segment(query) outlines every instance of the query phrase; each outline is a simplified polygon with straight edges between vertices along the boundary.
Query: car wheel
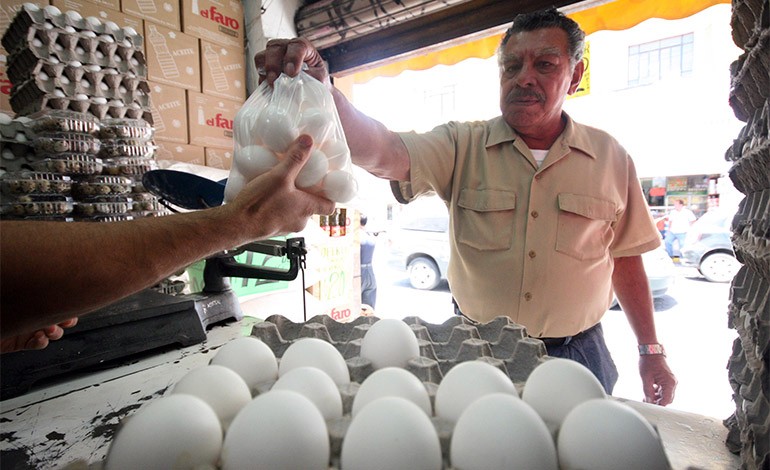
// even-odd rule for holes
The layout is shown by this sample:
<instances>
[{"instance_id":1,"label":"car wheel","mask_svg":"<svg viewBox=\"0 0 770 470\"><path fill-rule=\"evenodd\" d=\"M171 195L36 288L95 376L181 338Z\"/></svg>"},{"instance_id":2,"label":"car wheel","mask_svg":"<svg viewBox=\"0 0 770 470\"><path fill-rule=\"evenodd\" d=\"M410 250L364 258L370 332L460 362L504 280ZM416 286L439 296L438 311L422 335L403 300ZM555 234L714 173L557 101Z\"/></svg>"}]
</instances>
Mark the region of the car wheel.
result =
<instances>
[{"instance_id":1,"label":"car wheel","mask_svg":"<svg viewBox=\"0 0 770 470\"><path fill-rule=\"evenodd\" d=\"M422 257L418 257L409 262L407 269L408 269L410 283L414 288L424 290L430 290L434 288L439 284L441 277L438 267L434 261L428 258Z\"/></svg>"},{"instance_id":2,"label":"car wheel","mask_svg":"<svg viewBox=\"0 0 770 470\"><path fill-rule=\"evenodd\" d=\"M700 273L709 281L714 282L730 282L740 269L741 265L733 255L719 252L711 254L707 256L701 261L699 269Z\"/></svg>"}]
</instances>

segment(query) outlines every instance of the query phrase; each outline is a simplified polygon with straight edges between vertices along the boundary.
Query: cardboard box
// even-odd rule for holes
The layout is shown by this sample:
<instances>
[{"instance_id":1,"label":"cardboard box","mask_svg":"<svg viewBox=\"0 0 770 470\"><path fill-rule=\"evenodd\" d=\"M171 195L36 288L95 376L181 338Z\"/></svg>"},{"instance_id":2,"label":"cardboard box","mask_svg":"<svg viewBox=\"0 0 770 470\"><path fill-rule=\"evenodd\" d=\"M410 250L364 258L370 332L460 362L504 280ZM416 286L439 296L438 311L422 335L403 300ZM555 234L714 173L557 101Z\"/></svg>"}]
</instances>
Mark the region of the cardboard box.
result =
<instances>
[{"instance_id":1,"label":"cardboard box","mask_svg":"<svg viewBox=\"0 0 770 470\"><path fill-rule=\"evenodd\" d=\"M115 23L121 27L130 27L135 29L141 35L143 31L143 21L137 18L131 17L120 12L120 7L117 0L114 7L104 2L95 2L88 0L53 0L51 4L57 7L63 12L70 11L76 11L84 17L95 17L104 22L110 21Z\"/></svg>"},{"instance_id":2,"label":"cardboard box","mask_svg":"<svg viewBox=\"0 0 770 470\"><path fill-rule=\"evenodd\" d=\"M48 0L44 1L36 0L3 0L0 3L0 39L3 36L18 12L25 3L31 3L42 8L50 4Z\"/></svg>"},{"instance_id":3,"label":"cardboard box","mask_svg":"<svg viewBox=\"0 0 770 470\"><path fill-rule=\"evenodd\" d=\"M228 149L233 147L233 123L235 116L243 103L205 95L191 91L187 91L190 144Z\"/></svg>"},{"instance_id":4,"label":"cardboard box","mask_svg":"<svg viewBox=\"0 0 770 470\"><path fill-rule=\"evenodd\" d=\"M124 13L148 21L177 30L181 30L180 2L168 0L121 0L120 10Z\"/></svg>"},{"instance_id":5,"label":"cardboard box","mask_svg":"<svg viewBox=\"0 0 770 470\"><path fill-rule=\"evenodd\" d=\"M145 51L149 80L156 82L179 87L199 92L201 87L199 54L200 56L199 41L195 38L177 31L147 21L145 25Z\"/></svg>"},{"instance_id":6,"label":"cardboard box","mask_svg":"<svg viewBox=\"0 0 770 470\"><path fill-rule=\"evenodd\" d=\"M244 17L242 4L240 0L182 0L182 31L199 38L219 44L243 49L245 45Z\"/></svg>"},{"instance_id":7,"label":"cardboard box","mask_svg":"<svg viewBox=\"0 0 770 470\"><path fill-rule=\"evenodd\" d=\"M205 165L205 151L203 147L169 142L160 142L156 141L157 147L156 154L156 159L161 160L171 160L198 165Z\"/></svg>"},{"instance_id":8,"label":"cardboard box","mask_svg":"<svg viewBox=\"0 0 770 470\"><path fill-rule=\"evenodd\" d=\"M186 93L184 89L154 82L148 82L150 93L151 109L155 131L154 137L156 141L162 141L186 144L189 143L187 106Z\"/></svg>"},{"instance_id":9,"label":"cardboard box","mask_svg":"<svg viewBox=\"0 0 770 470\"><path fill-rule=\"evenodd\" d=\"M206 166L228 170L231 169L234 152L233 148L223 149L219 148L207 147L205 149L205 156Z\"/></svg>"},{"instance_id":10,"label":"cardboard box","mask_svg":"<svg viewBox=\"0 0 770 470\"><path fill-rule=\"evenodd\" d=\"M200 43L201 57L201 68L202 90L204 94L231 99L243 102L246 98L246 83L244 50L238 48L225 46L207 41L201 39Z\"/></svg>"},{"instance_id":11,"label":"cardboard box","mask_svg":"<svg viewBox=\"0 0 770 470\"><path fill-rule=\"evenodd\" d=\"M10 102L11 84L10 80L7 76L6 69L7 71L7 52L0 46L0 111L13 116L15 115L11 107Z\"/></svg>"}]
</instances>

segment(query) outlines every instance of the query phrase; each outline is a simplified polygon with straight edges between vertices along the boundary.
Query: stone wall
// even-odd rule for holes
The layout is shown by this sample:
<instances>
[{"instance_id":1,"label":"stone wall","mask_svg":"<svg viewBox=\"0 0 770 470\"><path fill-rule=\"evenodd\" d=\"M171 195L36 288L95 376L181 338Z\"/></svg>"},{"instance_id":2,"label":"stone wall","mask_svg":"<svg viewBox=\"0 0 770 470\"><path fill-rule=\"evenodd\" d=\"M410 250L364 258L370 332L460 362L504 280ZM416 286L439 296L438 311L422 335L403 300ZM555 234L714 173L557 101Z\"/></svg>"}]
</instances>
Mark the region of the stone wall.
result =
<instances>
[{"instance_id":1,"label":"stone wall","mask_svg":"<svg viewBox=\"0 0 770 470\"><path fill-rule=\"evenodd\" d=\"M743 469L770 469L770 113L770 2L766 0L733 0L732 29L733 40L744 52L731 66L732 85L729 96L729 102L736 116L746 124L726 153L726 160L734 162L729 174L735 187L745 196L733 221L732 240L736 256L744 265L732 282L728 324L738 332L728 364L729 378L737 411L725 421L730 431L726 445L735 453L740 453Z\"/></svg>"}]
</instances>

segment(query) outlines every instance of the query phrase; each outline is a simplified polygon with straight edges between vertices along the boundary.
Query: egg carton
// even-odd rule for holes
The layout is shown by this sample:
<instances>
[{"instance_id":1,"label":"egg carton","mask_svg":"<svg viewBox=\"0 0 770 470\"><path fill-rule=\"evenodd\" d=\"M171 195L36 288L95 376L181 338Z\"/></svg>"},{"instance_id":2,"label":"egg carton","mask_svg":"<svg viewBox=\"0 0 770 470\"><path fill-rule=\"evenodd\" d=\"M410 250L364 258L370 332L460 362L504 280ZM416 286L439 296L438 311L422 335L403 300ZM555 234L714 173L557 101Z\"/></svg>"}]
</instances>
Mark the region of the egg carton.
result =
<instances>
[{"instance_id":1,"label":"egg carton","mask_svg":"<svg viewBox=\"0 0 770 470\"><path fill-rule=\"evenodd\" d=\"M453 317L440 324L432 324L412 315L403 319L418 339L420 356L410 360L405 368L422 381L428 393L431 407L435 409L435 397L442 379L451 368L462 362L477 360L491 364L506 373L520 394L529 375L538 365L550 359L541 340L528 337L524 327L513 322L507 317L499 317L487 323L480 324L459 316ZM347 364L351 381L349 385L339 387L343 406L343 417L326 421L330 442L331 470L339 470L343 440L352 421L352 406L359 388L366 378L375 371L371 361L359 355L363 338L371 326L378 321L378 317L360 317L351 323L340 323L325 315L316 316L303 323L296 323L280 315L273 315L252 327L251 336L260 339L271 348L279 362L284 353L293 342L306 337L318 338L330 343L341 353ZM449 456L454 423L448 419L433 415L431 420L440 441L444 469L451 469ZM265 393L272 388L273 381L257 385L257 393Z\"/></svg>"},{"instance_id":2,"label":"egg carton","mask_svg":"<svg viewBox=\"0 0 770 470\"><path fill-rule=\"evenodd\" d=\"M0 177L0 191L4 195L16 197L26 195L54 195L69 196L71 192L73 184L72 178L68 176L51 173L27 171L20 172L9 172Z\"/></svg>"},{"instance_id":3,"label":"egg carton","mask_svg":"<svg viewBox=\"0 0 770 470\"><path fill-rule=\"evenodd\" d=\"M9 200L4 199L0 205L0 213L4 219L22 219L53 216L53 217L66 216L73 212L74 204L72 198L63 196L43 196L25 195Z\"/></svg>"},{"instance_id":4,"label":"egg carton","mask_svg":"<svg viewBox=\"0 0 770 470\"><path fill-rule=\"evenodd\" d=\"M152 157L119 157L113 158L103 159L104 165L103 174L107 175L126 176L136 178L151 170L157 169L157 161Z\"/></svg>"},{"instance_id":5,"label":"egg carton","mask_svg":"<svg viewBox=\"0 0 770 470\"><path fill-rule=\"evenodd\" d=\"M82 133L68 132L54 132L52 133L45 133L35 136L32 143L36 153L40 156L63 153L72 153L96 155L100 152L101 145L101 141L92 135Z\"/></svg>"},{"instance_id":6,"label":"egg carton","mask_svg":"<svg viewBox=\"0 0 770 470\"><path fill-rule=\"evenodd\" d=\"M501 369L518 386L522 386L533 369L545 359L547 352L544 343L537 339L528 337L523 326L514 323L507 317L499 317L487 323L479 324L460 316L453 317L440 324L429 323L415 316L402 319L416 335L421 355L409 361L407 368L424 382L439 384L444 375L456 364L470 360L483 360ZM375 370L370 360L360 357L361 342L367 331L380 318L374 317L360 317L351 323L340 323L325 315L318 315L303 323L296 323L280 315L274 315L253 326L251 335L265 342L279 359L292 343L300 338L313 337L324 340L335 346L346 360L351 376L351 381L360 383Z\"/></svg>"},{"instance_id":7,"label":"egg carton","mask_svg":"<svg viewBox=\"0 0 770 470\"><path fill-rule=\"evenodd\" d=\"M101 128L98 134L99 138L108 140L113 139L132 139L140 142L145 143L152 139L154 135L154 127L146 121L139 119L106 119L101 122Z\"/></svg>"},{"instance_id":8,"label":"egg carton","mask_svg":"<svg viewBox=\"0 0 770 470\"><path fill-rule=\"evenodd\" d=\"M8 172L13 172L31 169L31 163L40 159L36 156L30 142L19 142L11 140L0 139L0 168Z\"/></svg>"},{"instance_id":9,"label":"egg carton","mask_svg":"<svg viewBox=\"0 0 770 470\"><path fill-rule=\"evenodd\" d=\"M29 120L27 128L31 130L33 134L40 134L58 132L68 133L73 132L94 135L100 131L101 125L99 121L95 116L88 114L69 111L46 111L29 116Z\"/></svg>"},{"instance_id":10,"label":"egg carton","mask_svg":"<svg viewBox=\"0 0 770 470\"><path fill-rule=\"evenodd\" d=\"M150 89L146 79L142 78L131 72L122 73L112 68L103 68L97 65L82 66L79 62L59 63L48 60L40 60L30 68L27 76L20 75L18 81L12 81L13 85L11 95L20 94L33 97L37 94L53 94L57 90L61 90L65 96L85 95L91 97L101 97L110 100L121 100L125 102L136 102L145 107L149 106L149 97Z\"/></svg>"},{"instance_id":11,"label":"egg carton","mask_svg":"<svg viewBox=\"0 0 770 470\"><path fill-rule=\"evenodd\" d=\"M99 151L99 156L106 159L126 157L139 158L146 158L154 156L157 146L152 142L145 139L101 139L101 147Z\"/></svg>"},{"instance_id":12,"label":"egg carton","mask_svg":"<svg viewBox=\"0 0 770 470\"><path fill-rule=\"evenodd\" d=\"M11 108L20 115L29 115L50 110L55 111L70 111L90 114L99 119L112 118L118 118L141 119L152 123L152 114L149 106L144 106L138 102L125 102L121 100L108 100L102 97L90 97L84 94L71 97L67 96L63 90L57 89L52 93L46 93L38 89L31 88L29 93L13 93L10 98Z\"/></svg>"},{"instance_id":13,"label":"egg carton","mask_svg":"<svg viewBox=\"0 0 770 470\"><path fill-rule=\"evenodd\" d=\"M147 63L143 52L133 47L126 47L110 42L93 38L81 37L76 34L64 31L44 29L32 26L28 31L24 40L26 47L16 49L8 58L8 69L14 68L14 77L24 76L29 74L34 63L43 60L64 63L77 63L115 69L122 73L130 72L143 77L147 77Z\"/></svg>"},{"instance_id":14,"label":"egg carton","mask_svg":"<svg viewBox=\"0 0 770 470\"><path fill-rule=\"evenodd\" d=\"M113 43L119 48L143 50L143 37L132 28L128 27L121 28L113 22L103 22L95 17L84 18L74 10L63 13L57 7L49 6L42 9L33 4L25 4L18 12L11 23L2 39L2 45L11 55L29 46L37 38L46 46L54 45L57 38L62 35L74 36L77 40L84 39L100 42ZM36 33L37 31L48 32L51 34ZM30 31L35 31L34 35L30 36ZM87 44L89 49L94 47Z\"/></svg>"}]
</instances>

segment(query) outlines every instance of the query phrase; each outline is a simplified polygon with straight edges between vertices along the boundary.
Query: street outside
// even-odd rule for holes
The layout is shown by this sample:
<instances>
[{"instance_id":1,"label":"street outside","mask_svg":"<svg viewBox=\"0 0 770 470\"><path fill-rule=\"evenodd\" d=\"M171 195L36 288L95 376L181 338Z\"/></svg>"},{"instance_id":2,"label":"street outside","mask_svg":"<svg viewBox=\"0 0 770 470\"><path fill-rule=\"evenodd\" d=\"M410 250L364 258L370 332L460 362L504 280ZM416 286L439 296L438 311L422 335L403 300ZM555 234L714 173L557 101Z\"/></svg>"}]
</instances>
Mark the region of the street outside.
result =
<instances>
[{"instance_id":1,"label":"street outside","mask_svg":"<svg viewBox=\"0 0 770 470\"><path fill-rule=\"evenodd\" d=\"M727 418L735 409L726 368L737 333L727 327L730 284L707 282L696 269L676 266L677 276L671 289L663 296L655 300L655 318L659 340L666 348L669 364L679 382L675 399L669 408L722 419ZM383 318L402 318L408 316L418 316L431 323L442 323L454 314L448 285L445 280L433 291L416 290L410 286L406 272L391 268L385 234L379 236L375 253L374 265L378 286L376 316ZM622 311L614 309L608 311L602 322L608 346L620 372L620 377L613 393L614 396L641 401L643 397L641 382L638 372L638 356L635 338Z\"/></svg>"}]
</instances>

